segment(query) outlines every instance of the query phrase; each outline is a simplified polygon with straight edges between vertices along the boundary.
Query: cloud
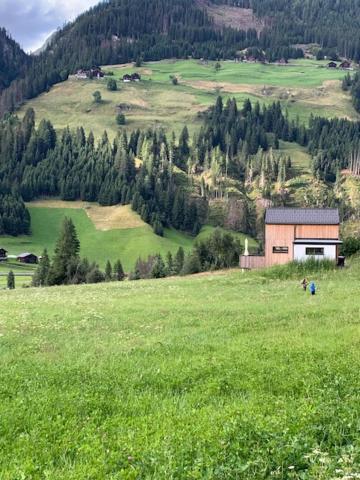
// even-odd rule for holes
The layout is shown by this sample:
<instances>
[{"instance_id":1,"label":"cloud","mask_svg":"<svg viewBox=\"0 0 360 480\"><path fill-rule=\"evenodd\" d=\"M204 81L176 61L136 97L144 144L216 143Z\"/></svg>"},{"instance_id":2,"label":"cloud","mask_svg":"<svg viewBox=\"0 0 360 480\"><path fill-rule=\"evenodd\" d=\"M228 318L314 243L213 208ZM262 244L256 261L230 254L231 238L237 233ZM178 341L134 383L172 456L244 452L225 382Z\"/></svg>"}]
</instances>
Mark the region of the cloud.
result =
<instances>
[{"instance_id":1,"label":"cloud","mask_svg":"<svg viewBox=\"0 0 360 480\"><path fill-rule=\"evenodd\" d=\"M0 0L0 26L5 27L14 39L27 51L33 51L40 47L53 31L62 26L67 22L73 20L78 15L90 7L99 3L99 0Z\"/></svg>"}]
</instances>

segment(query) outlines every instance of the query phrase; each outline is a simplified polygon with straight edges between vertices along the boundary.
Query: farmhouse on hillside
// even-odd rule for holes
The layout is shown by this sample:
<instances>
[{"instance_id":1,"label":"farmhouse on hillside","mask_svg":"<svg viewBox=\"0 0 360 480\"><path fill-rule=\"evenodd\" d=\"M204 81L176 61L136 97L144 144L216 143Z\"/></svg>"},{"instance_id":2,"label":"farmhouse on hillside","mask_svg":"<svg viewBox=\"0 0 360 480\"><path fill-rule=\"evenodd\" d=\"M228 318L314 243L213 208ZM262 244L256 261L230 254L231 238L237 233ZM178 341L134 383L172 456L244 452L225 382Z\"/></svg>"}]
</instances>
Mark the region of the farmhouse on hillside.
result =
<instances>
[{"instance_id":1,"label":"farmhouse on hillside","mask_svg":"<svg viewBox=\"0 0 360 480\"><path fill-rule=\"evenodd\" d=\"M344 69L344 70L351 69L351 63L348 61L343 61L339 66L339 68Z\"/></svg>"},{"instance_id":2,"label":"farmhouse on hillside","mask_svg":"<svg viewBox=\"0 0 360 480\"><path fill-rule=\"evenodd\" d=\"M7 259L7 252L4 248L0 248L0 261L6 261Z\"/></svg>"},{"instance_id":3,"label":"farmhouse on hillside","mask_svg":"<svg viewBox=\"0 0 360 480\"><path fill-rule=\"evenodd\" d=\"M138 82L142 79L141 78L140 74L136 73L132 73L134 74L125 74L122 79L122 81L125 83L134 82Z\"/></svg>"},{"instance_id":4,"label":"farmhouse on hillside","mask_svg":"<svg viewBox=\"0 0 360 480\"><path fill-rule=\"evenodd\" d=\"M332 61L328 63L327 66L329 68L337 68L337 64L334 62Z\"/></svg>"},{"instance_id":5,"label":"farmhouse on hillside","mask_svg":"<svg viewBox=\"0 0 360 480\"><path fill-rule=\"evenodd\" d=\"M21 255L17 256L17 260L22 263L30 264L34 264L38 263L38 257L35 255L31 253L25 252L27 253L19 254Z\"/></svg>"},{"instance_id":6,"label":"farmhouse on hillside","mask_svg":"<svg viewBox=\"0 0 360 480\"><path fill-rule=\"evenodd\" d=\"M267 208L265 218L265 256L241 256L239 265L243 268L258 268L287 263L294 260L303 261L311 258L337 260L339 256L339 247L342 242L339 238L340 222L338 209L304 208Z\"/></svg>"},{"instance_id":7,"label":"farmhouse on hillside","mask_svg":"<svg viewBox=\"0 0 360 480\"><path fill-rule=\"evenodd\" d=\"M98 78L98 79L102 78L106 75L105 74L100 67L95 66L90 69L81 69L77 71L76 75L75 75L77 79L89 79Z\"/></svg>"}]
</instances>

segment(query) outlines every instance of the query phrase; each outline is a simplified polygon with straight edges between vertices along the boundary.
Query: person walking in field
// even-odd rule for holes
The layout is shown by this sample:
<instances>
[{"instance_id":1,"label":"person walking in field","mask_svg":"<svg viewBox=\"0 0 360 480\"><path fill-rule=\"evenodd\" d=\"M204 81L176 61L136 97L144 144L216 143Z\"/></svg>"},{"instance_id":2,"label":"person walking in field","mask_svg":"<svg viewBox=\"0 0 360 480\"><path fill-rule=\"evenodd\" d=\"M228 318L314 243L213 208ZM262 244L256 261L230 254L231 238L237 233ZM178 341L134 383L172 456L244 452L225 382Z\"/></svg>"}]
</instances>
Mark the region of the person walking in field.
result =
<instances>
[{"instance_id":1,"label":"person walking in field","mask_svg":"<svg viewBox=\"0 0 360 480\"><path fill-rule=\"evenodd\" d=\"M306 278L304 278L301 283L301 285L304 291L306 291L307 290L308 282Z\"/></svg>"},{"instance_id":2,"label":"person walking in field","mask_svg":"<svg viewBox=\"0 0 360 480\"><path fill-rule=\"evenodd\" d=\"M311 282L309 288L311 295L315 295L316 291L316 287L314 282Z\"/></svg>"}]
</instances>

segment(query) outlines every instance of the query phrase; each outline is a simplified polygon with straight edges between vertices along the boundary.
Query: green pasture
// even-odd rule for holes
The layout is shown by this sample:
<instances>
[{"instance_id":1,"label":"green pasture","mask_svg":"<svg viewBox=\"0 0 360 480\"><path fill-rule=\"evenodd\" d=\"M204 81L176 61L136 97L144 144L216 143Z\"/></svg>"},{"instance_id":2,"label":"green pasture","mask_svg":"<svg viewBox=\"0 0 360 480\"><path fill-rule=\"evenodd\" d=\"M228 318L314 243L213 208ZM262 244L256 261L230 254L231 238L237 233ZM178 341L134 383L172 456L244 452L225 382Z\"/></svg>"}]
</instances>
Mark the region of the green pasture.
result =
<instances>
[{"instance_id":1,"label":"green pasture","mask_svg":"<svg viewBox=\"0 0 360 480\"><path fill-rule=\"evenodd\" d=\"M287 65L282 65L228 61L220 62L222 68L217 72L214 67L215 62L203 62L196 60L184 60L174 61L165 60L157 62L149 62L144 65L144 69L150 72L143 74L144 78L157 82L168 83L170 75L178 76L180 80L197 80L219 82L226 82L236 84L281 86L294 87L320 87L324 81L333 80L341 80L345 75L343 70L326 68L326 62L300 61L294 60ZM125 73L140 70L133 67L126 69L114 69L110 66L104 69L112 70L119 79Z\"/></svg>"},{"instance_id":2,"label":"green pasture","mask_svg":"<svg viewBox=\"0 0 360 480\"><path fill-rule=\"evenodd\" d=\"M346 270L311 275L319 288L315 298L301 290L298 278L284 276L282 281L262 272L244 273L238 272L159 280L7 291L1 292L0 329L0 476L2 480L26 479L77 480L180 480L184 479L231 480L297 479L305 480L356 479L360 468L360 358L359 354L360 268L355 264Z\"/></svg>"},{"instance_id":3,"label":"green pasture","mask_svg":"<svg viewBox=\"0 0 360 480\"><path fill-rule=\"evenodd\" d=\"M45 247L52 256L64 216L71 217L76 227L81 246L81 256L86 257L90 260L97 262L103 269L108 259L113 262L120 258L126 272L130 271L139 257L145 258L149 255L159 253L165 256L168 251L175 253L181 245L188 252L197 238L204 239L215 228L208 226L204 227L198 237L194 237L172 229L165 229L164 237L160 237L154 234L152 229L148 224L143 227L120 229L116 229L105 231L97 230L83 209L34 207L29 206L32 234L28 236L9 237L11 236L0 236L0 243L12 256L27 251L40 255ZM245 235L237 233L238 238L244 244ZM249 238L249 246L256 247L256 241ZM0 264L0 269L9 270L6 263Z\"/></svg>"},{"instance_id":4,"label":"green pasture","mask_svg":"<svg viewBox=\"0 0 360 480\"><path fill-rule=\"evenodd\" d=\"M98 138L106 129L112 139L122 128L131 129L161 128L179 133L185 124L193 131L199 128L201 124L200 114L214 102L220 93L224 98L235 97L241 106L246 98L268 104L279 100L292 119L298 118L306 124L311 113L328 117L342 117L357 118L348 93L342 91L340 81L345 75L344 71L325 68L324 62L300 61L286 66L268 65L257 63L238 63L231 61L221 62L221 71L215 72L214 62L206 63L194 60L168 60L157 62L149 62L138 68L129 65L104 67L105 71L113 72L114 78L118 80L119 90L115 92L109 92L106 87L106 79L98 80L77 80L73 78L55 86L48 92L24 104L20 111L21 116L28 107L34 107L39 122L43 117L51 120L57 129L82 125L89 133L91 129ZM137 71L142 75L142 82L124 84L120 81L123 75ZM127 122L125 127L118 127L115 118L119 111L125 114ZM94 90L100 90L102 97L102 103L96 105L93 100ZM174 87L169 76L176 76L180 83Z\"/></svg>"}]
</instances>

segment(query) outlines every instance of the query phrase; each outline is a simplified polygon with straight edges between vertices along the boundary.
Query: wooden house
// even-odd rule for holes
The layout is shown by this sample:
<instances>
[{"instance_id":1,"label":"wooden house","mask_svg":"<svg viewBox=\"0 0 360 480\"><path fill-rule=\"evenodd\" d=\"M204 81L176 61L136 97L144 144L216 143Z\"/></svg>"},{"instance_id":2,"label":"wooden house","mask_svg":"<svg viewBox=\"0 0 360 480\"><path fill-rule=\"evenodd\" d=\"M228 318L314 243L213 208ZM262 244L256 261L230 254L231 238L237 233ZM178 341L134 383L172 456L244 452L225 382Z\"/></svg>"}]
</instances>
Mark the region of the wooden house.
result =
<instances>
[{"instance_id":1,"label":"wooden house","mask_svg":"<svg viewBox=\"0 0 360 480\"><path fill-rule=\"evenodd\" d=\"M7 259L7 253L8 253L4 248L0 248L0 261L6 261Z\"/></svg>"},{"instance_id":2,"label":"wooden house","mask_svg":"<svg viewBox=\"0 0 360 480\"><path fill-rule=\"evenodd\" d=\"M351 62L347 61L343 61L339 66L339 68L344 69L344 70L351 69Z\"/></svg>"},{"instance_id":3,"label":"wooden house","mask_svg":"<svg viewBox=\"0 0 360 480\"><path fill-rule=\"evenodd\" d=\"M131 76L131 80L137 82L138 82L142 79L141 78L140 74L137 73L133 73Z\"/></svg>"},{"instance_id":4,"label":"wooden house","mask_svg":"<svg viewBox=\"0 0 360 480\"><path fill-rule=\"evenodd\" d=\"M327 65L328 68L337 68L337 66L336 62L331 61L331 63L330 61Z\"/></svg>"},{"instance_id":5,"label":"wooden house","mask_svg":"<svg viewBox=\"0 0 360 480\"><path fill-rule=\"evenodd\" d=\"M304 208L267 208L265 218L265 256L248 257L242 256L239 263L242 268L255 268L268 267L274 265L285 264L291 261L304 261L310 258L320 259L329 259L337 262L339 254L339 247L342 243L339 237L340 223L338 209Z\"/></svg>"},{"instance_id":6,"label":"wooden house","mask_svg":"<svg viewBox=\"0 0 360 480\"><path fill-rule=\"evenodd\" d=\"M122 79L122 81L125 83L134 82L138 82L142 79L141 78L140 74L136 73L132 73L134 74L125 74Z\"/></svg>"},{"instance_id":7,"label":"wooden house","mask_svg":"<svg viewBox=\"0 0 360 480\"><path fill-rule=\"evenodd\" d=\"M75 75L77 79L89 79L98 78L98 79L102 78L106 75L105 74L100 67L95 66L90 69L79 69Z\"/></svg>"},{"instance_id":8,"label":"wooden house","mask_svg":"<svg viewBox=\"0 0 360 480\"><path fill-rule=\"evenodd\" d=\"M37 264L38 262L38 257L35 255L27 252L17 256L17 260L22 263L31 264Z\"/></svg>"}]
</instances>

